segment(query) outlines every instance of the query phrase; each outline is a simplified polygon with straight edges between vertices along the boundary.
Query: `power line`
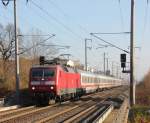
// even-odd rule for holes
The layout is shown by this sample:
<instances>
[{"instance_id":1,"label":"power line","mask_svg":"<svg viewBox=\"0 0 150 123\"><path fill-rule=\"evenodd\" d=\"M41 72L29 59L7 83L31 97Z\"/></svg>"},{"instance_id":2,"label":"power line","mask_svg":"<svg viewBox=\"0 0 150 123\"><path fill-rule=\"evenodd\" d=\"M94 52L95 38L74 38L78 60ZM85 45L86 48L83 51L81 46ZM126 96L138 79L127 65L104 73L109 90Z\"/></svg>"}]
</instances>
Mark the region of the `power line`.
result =
<instances>
[{"instance_id":1,"label":"power line","mask_svg":"<svg viewBox=\"0 0 150 123\"><path fill-rule=\"evenodd\" d=\"M34 2L32 1L34 0L30 0L32 4L41 10L41 11L52 19L64 28L68 31L70 32L80 39L84 40L83 39L82 36L81 36L77 34L67 26L60 21L55 17L51 15L48 11L41 7L37 4Z\"/></svg>"},{"instance_id":2,"label":"power line","mask_svg":"<svg viewBox=\"0 0 150 123\"><path fill-rule=\"evenodd\" d=\"M118 49L127 53L131 53L128 51L123 49L118 46L111 43L95 35L95 33L90 33L92 36L110 45L113 47L114 47Z\"/></svg>"},{"instance_id":3,"label":"power line","mask_svg":"<svg viewBox=\"0 0 150 123\"><path fill-rule=\"evenodd\" d=\"M69 20L71 18L70 15L66 14L56 3L52 2L52 0L48 0L49 3L56 7L59 12L63 14L62 15L66 18L68 18L69 16ZM89 31L84 27L80 24L78 23L76 23L77 26L87 34L89 34Z\"/></svg>"},{"instance_id":4,"label":"power line","mask_svg":"<svg viewBox=\"0 0 150 123\"><path fill-rule=\"evenodd\" d=\"M114 34L118 35L125 34L130 34L130 32L113 32L115 33L107 32L108 33L102 32L103 33L97 32L99 33L90 33L93 34L103 34L114 35L112 34L116 35Z\"/></svg>"},{"instance_id":5,"label":"power line","mask_svg":"<svg viewBox=\"0 0 150 123\"><path fill-rule=\"evenodd\" d=\"M29 48L24 50L25 51L20 52L19 55L24 53L38 46L39 45L40 45L45 42L56 35L53 34L52 35L40 42L35 45L33 45L33 46Z\"/></svg>"},{"instance_id":6,"label":"power line","mask_svg":"<svg viewBox=\"0 0 150 123\"><path fill-rule=\"evenodd\" d=\"M25 22L29 25L35 28L40 30L37 25L36 26L33 22L32 24L31 21L30 21L26 18L22 16L20 16L20 20L23 20L19 22L25 21L23 22ZM7 9L10 14L12 13L10 9L8 7ZM9 20L8 16L6 20ZM22 13L21 15L23 15ZM25 36L25 35L24 34L24 36ZM32 34L32 36L33 36L33 35Z\"/></svg>"},{"instance_id":7,"label":"power line","mask_svg":"<svg viewBox=\"0 0 150 123\"><path fill-rule=\"evenodd\" d=\"M37 8L39 9L44 13L46 14L44 15L46 15L51 18L51 15L49 14L47 10L44 9L43 11L43 8L42 8L38 5L35 3L34 4L32 0L31 0L33 5ZM67 31L72 33L73 34L75 35L73 36L77 36L75 37L82 40L82 37L76 34L74 34L74 32L69 30L65 28ZM76 56L80 56L81 52L80 54L79 50L76 50L76 52L78 55ZM39 13L39 16L41 16L41 19L45 20L48 24L50 22L46 21ZM62 25L57 22L58 24L62 26ZM38 13L36 12L35 12L36 14ZM53 18L52 19L55 21ZM79 47L78 46L78 48L79 48ZM76 47L76 49L77 49L77 48ZM45 12L46 11L46 13Z\"/></svg>"},{"instance_id":8,"label":"power line","mask_svg":"<svg viewBox=\"0 0 150 123\"><path fill-rule=\"evenodd\" d=\"M57 9L61 14L62 12L62 15L66 18L68 15L64 12L62 8L61 8L55 3L53 2L55 1L50 0L46 0L51 4L56 8L57 8Z\"/></svg>"},{"instance_id":9,"label":"power line","mask_svg":"<svg viewBox=\"0 0 150 123\"><path fill-rule=\"evenodd\" d=\"M120 0L118 0L119 4L120 17L122 29L123 32L124 30L124 23L123 18L123 14L121 6L121 4Z\"/></svg>"},{"instance_id":10,"label":"power line","mask_svg":"<svg viewBox=\"0 0 150 123\"><path fill-rule=\"evenodd\" d=\"M40 44L43 46L49 46L47 47L51 46L53 47L57 46L55 47L66 48L68 49L72 46L62 45L58 45L54 44L56 45L50 44Z\"/></svg>"}]
</instances>

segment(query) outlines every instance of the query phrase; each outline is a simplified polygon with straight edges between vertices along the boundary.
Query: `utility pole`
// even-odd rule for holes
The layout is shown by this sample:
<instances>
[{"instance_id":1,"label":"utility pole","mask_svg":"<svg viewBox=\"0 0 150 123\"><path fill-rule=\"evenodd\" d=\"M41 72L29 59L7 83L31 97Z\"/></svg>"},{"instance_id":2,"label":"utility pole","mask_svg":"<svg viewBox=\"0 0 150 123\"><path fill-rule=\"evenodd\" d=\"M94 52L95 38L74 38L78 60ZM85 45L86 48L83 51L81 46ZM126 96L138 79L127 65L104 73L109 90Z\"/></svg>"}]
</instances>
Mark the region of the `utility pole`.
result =
<instances>
[{"instance_id":1,"label":"utility pole","mask_svg":"<svg viewBox=\"0 0 150 123\"><path fill-rule=\"evenodd\" d=\"M87 39L85 39L85 69L87 72Z\"/></svg>"},{"instance_id":2,"label":"utility pole","mask_svg":"<svg viewBox=\"0 0 150 123\"><path fill-rule=\"evenodd\" d=\"M93 47L88 47L87 45L87 41L91 41L92 43L92 39L85 39L85 70L87 71L88 70L87 67L87 48L91 49Z\"/></svg>"},{"instance_id":3,"label":"utility pole","mask_svg":"<svg viewBox=\"0 0 150 123\"><path fill-rule=\"evenodd\" d=\"M106 74L106 73L105 70L106 72L105 67L105 61L106 57L105 59L106 55L104 51L104 61L103 65L104 69L104 74Z\"/></svg>"},{"instance_id":4,"label":"utility pole","mask_svg":"<svg viewBox=\"0 0 150 123\"><path fill-rule=\"evenodd\" d=\"M119 77L119 68L117 64L116 69L116 77L119 78L118 75Z\"/></svg>"},{"instance_id":5,"label":"utility pole","mask_svg":"<svg viewBox=\"0 0 150 123\"><path fill-rule=\"evenodd\" d=\"M135 0L131 0L131 27L130 42L130 104L132 107L135 103L135 90L134 75L134 16L135 4Z\"/></svg>"},{"instance_id":6,"label":"utility pole","mask_svg":"<svg viewBox=\"0 0 150 123\"><path fill-rule=\"evenodd\" d=\"M112 60L112 77L114 73L114 62Z\"/></svg>"},{"instance_id":7,"label":"utility pole","mask_svg":"<svg viewBox=\"0 0 150 123\"><path fill-rule=\"evenodd\" d=\"M106 69L107 73L109 69L108 66L109 68L108 63L108 58L106 58L107 62L107 71Z\"/></svg>"},{"instance_id":8,"label":"utility pole","mask_svg":"<svg viewBox=\"0 0 150 123\"><path fill-rule=\"evenodd\" d=\"M3 5L6 6L8 5L10 1L13 1L14 3L14 33L15 47L15 71L16 75L15 73L16 79L16 95L17 103L19 103L19 49L18 44L18 40L17 36L18 38L17 27L17 21L16 16L17 16L16 1L18 0L2 0Z\"/></svg>"},{"instance_id":9,"label":"utility pole","mask_svg":"<svg viewBox=\"0 0 150 123\"><path fill-rule=\"evenodd\" d=\"M17 22L16 15L17 17L16 6L16 0L14 0L14 26L15 40L15 59L16 73L16 91L17 103L19 103L19 80L20 82L19 73L19 54L18 41L17 34L18 36L17 31Z\"/></svg>"}]
</instances>

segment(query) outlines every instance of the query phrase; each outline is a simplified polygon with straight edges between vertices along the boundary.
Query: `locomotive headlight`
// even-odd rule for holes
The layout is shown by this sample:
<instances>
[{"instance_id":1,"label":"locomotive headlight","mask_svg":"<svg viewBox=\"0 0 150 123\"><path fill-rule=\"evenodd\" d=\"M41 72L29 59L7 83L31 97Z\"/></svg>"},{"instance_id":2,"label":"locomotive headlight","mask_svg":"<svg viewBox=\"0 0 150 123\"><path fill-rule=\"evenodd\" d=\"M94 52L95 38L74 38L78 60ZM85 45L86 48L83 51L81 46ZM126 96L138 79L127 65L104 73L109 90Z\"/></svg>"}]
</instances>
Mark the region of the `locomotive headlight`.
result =
<instances>
[{"instance_id":1,"label":"locomotive headlight","mask_svg":"<svg viewBox=\"0 0 150 123\"><path fill-rule=\"evenodd\" d=\"M54 88L55 87L51 86L50 89L53 90Z\"/></svg>"},{"instance_id":2,"label":"locomotive headlight","mask_svg":"<svg viewBox=\"0 0 150 123\"><path fill-rule=\"evenodd\" d=\"M33 85L32 90L35 90L35 87Z\"/></svg>"}]
</instances>

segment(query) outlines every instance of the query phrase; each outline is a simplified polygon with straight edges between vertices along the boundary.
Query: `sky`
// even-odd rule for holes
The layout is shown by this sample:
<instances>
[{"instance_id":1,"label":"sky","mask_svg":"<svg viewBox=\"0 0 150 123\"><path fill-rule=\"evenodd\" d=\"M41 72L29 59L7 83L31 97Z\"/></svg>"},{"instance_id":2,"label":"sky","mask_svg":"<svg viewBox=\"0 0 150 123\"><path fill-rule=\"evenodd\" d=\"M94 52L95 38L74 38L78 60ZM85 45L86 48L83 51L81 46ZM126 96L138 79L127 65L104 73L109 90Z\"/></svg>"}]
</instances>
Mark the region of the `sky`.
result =
<instances>
[{"instance_id":1,"label":"sky","mask_svg":"<svg viewBox=\"0 0 150 123\"><path fill-rule=\"evenodd\" d=\"M84 63L84 47L85 39L92 39L92 42L88 40L88 47L93 47L87 51L88 57L88 65L96 69L103 70L103 55L105 51L109 64L109 69L112 69L112 61L114 64L114 74L116 74L118 65L119 72L121 71L120 64L120 54L123 52L113 47L102 48L98 48L100 44L107 45L103 42L90 35L90 33L101 33L130 32L130 0L41 0L29 0L28 4L25 0L17 0L17 16L18 26L21 30L22 34L28 34L34 29L41 30L42 34L55 34L57 35L46 43L50 43L62 45L68 45L72 47L69 49L64 49L60 50L58 55L64 53L68 53L72 55L71 59L80 60L83 65ZM147 0L135 0L135 46L141 49L135 48L135 69L136 79L141 80L148 71L150 67L150 61L149 63L150 53L150 40L149 42L150 37L149 33L150 29L150 14L149 3L147 3ZM98 36L109 42L114 44L124 49L129 50L128 48L130 44L130 35L128 34L112 35L100 34L96 36ZM0 24L6 25L9 23L13 23L13 2L11 2L5 7L0 1ZM127 54L128 60L129 63L129 54ZM27 44L31 42L26 41Z\"/></svg>"}]
</instances>

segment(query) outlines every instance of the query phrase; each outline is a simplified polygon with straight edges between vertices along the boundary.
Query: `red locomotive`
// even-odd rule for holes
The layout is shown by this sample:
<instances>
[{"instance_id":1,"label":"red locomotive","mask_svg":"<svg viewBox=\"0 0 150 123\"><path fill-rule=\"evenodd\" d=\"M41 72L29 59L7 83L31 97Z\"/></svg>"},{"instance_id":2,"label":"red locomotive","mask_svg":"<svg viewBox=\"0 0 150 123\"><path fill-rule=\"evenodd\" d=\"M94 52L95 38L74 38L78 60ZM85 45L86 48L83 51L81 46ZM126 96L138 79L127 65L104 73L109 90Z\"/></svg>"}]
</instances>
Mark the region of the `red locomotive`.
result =
<instances>
[{"instance_id":1,"label":"red locomotive","mask_svg":"<svg viewBox=\"0 0 150 123\"><path fill-rule=\"evenodd\" d=\"M91 92L100 90L106 88L113 88L111 87L121 86L122 82L120 79L104 76L88 72L75 69L67 66L68 65L63 65L59 63L52 61L54 62L50 62L50 64L45 64L38 66L32 67L30 71L30 75L29 86L30 91L35 98L38 102L39 103L48 103L50 99L57 101L61 101L67 98L72 99L81 97L83 94Z\"/></svg>"}]
</instances>

